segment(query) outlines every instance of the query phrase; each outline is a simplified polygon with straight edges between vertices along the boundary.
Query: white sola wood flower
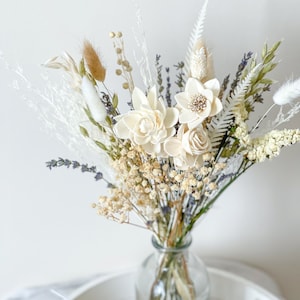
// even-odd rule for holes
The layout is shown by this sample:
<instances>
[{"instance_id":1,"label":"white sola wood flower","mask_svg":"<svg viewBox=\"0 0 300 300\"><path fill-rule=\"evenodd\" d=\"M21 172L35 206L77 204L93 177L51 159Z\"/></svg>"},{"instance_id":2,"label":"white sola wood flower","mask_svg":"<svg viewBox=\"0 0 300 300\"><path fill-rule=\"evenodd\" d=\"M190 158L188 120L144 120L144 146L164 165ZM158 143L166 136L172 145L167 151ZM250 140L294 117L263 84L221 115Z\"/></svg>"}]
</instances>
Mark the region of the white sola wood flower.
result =
<instances>
[{"instance_id":1,"label":"white sola wood flower","mask_svg":"<svg viewBox=\"0 0 300 300\"><path fill-rule=\"evenodd\" d=\"M157 97L156 87L152 87L147 96L139 89L135 88L132 95L132 102L134 110L116 117L117 122L114 127L114 131L117 137L123 139L130 139L134 144L142 146L147 153L152 154L165 155L161 144L167 139L175 134L175 130L174 125L177 124L179 112L176 108L166 107L162 101L162 99Z\"/></svg>"},{"instance_id":2,"label":"white sola wood flower","mask_svg":"<svg viewBox=\"0 0 300 300\"><path fill-rule=\"evenodd\" d=\"M196 162L201 162L203 154L208 152L211 148L211 144L206 130L200 124L197 128L189 129L186 124L182 124L179 128L176 137L172 137L166 141L164 145L166 153L174 158L174 162L178 168L183 169L194 166Z\"/></svg>"},{"instance_id":3,"label":"white sola wood flower","mask_svg":"<svg viewBox=\"0 0 300 300\"><path fill-rule=\"evenodd\" d=\"M194 78L189 78L187 82L185 87L185 91L177 94L175 96L179 109L180 109L179 122L183 124L187 124L190 129L197 127L200 124L208 117L214 116L222 110L222 104L218 97L220 89L220 85L217 79L212 79L208 81L203 84L198 80Z\"/></svg>"}]
</instances>

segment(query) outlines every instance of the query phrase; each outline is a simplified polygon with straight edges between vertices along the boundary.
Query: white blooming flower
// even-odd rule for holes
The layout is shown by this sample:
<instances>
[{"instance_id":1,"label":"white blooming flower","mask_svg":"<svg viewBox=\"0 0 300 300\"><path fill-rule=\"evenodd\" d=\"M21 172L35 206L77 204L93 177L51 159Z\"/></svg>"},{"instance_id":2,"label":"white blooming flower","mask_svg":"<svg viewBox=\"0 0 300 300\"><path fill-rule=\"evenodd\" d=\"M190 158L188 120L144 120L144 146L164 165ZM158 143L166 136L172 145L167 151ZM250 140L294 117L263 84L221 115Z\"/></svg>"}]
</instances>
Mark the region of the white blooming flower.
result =
<instances>
[{"instance_id":1,"label":"white blooming flower","mask_svg":"<svg viewBox=\"0 0 300 300\"><path fill-rule=\"evenodd\" d=\"M196 128L191 129L190 130L186 124L183 124L179 127L178 132L176 137L172 137L167 140L164 145L166 153L171 156L174 157L174 161L177 167L181 169L186 169L193 166L198 162L202 162L202 154L207 153L211 148L210 140L209 140L207 132L201 125Z\"/></svg>"},{"instance_id":2,"label":"white blooming flower","mask_svg":"<svg viewBox=\"0 0 300 300\"><path fill-rule=\"evenodd\" d=\"M132 96L133 110L116 118L117 122L114 127L114 131L117 137L123 139L130 139L135 145L141 145L146 152L150 154L164 155L163 147L161 145L164 141L175 134L175 130L174 126L178 121L179 111L175 108L167 107L163 104L162 99L157 97L156 88L154 87L150 89L147 98L145 95L140 89L136 88L133 91Z\"/></svg>"},{"instance_id":3,"label":"white blooming flower","mask_svg":"<svg viewBox=\"0 0 300 300\"><path fill-rule=\"evenodd\" d=\"M189 78L186 84L185 91L175 95L175 98L180 109L179 122L183 124L188 124L188 127L192 129L196 127L204 121L208 117L214 116L222 110L222 104L218 97L220 89L220 85L217 79L212 79L208 81L203 84L195 78Z\"/></svg>"}]
</instances>

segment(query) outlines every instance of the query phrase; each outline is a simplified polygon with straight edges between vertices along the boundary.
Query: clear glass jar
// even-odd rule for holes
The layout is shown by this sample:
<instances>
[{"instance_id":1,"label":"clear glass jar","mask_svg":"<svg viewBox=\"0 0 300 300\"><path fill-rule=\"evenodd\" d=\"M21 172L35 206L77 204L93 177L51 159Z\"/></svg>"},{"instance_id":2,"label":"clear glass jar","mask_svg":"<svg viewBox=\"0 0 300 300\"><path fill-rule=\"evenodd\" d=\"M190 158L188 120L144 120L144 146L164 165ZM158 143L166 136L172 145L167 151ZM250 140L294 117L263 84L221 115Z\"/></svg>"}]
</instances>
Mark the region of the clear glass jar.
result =
<instances>
[{"instance_id":1,"label":"clear glass jar","mask_svg":"<svg viewBox=\"0 0 300 300\"><path fill-rule=\"evenodd\" d=\"M136 300L207 300L209 295L209 280L207 270L203 262L189 251L189 246L191 245L192 239L189 234L180 245L175 247L165 247L158 242L153 236L152 243L155 249L155 252L144 260L137 273L135 282Z\"/></svg>"}]
</instances>

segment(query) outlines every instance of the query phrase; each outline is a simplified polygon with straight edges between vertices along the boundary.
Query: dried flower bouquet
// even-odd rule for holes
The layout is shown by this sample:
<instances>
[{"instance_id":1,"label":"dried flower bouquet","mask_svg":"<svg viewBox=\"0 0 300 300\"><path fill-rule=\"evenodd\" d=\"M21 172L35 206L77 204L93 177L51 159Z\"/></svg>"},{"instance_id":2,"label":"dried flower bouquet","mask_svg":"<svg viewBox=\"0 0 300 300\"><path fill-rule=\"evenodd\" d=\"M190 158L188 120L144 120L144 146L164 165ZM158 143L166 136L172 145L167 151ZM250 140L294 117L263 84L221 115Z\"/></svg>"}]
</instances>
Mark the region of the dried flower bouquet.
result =
<instances>
[{"instance_id":1,"label":"dried flower bouquet","mask_svg":"<svg viewBox=\"0 0 300 300\"><path fill-rule=\"evenodd\" d=\"M206 46L202 35L207 3L206 1L200 13L191 35L186 58L176 65L176 81L172 84L170 77L171 70L162 66L158 54L154 64L156 72L152 75L145 40L141 41L141 48L144 54L143 61L137 62L145 87L140 88L135 85L133 67L125 55L123 36L121 32L110 33L117 56L117 64L116 75L123 79L122 87L129 91L128 111L120 112L119 105L120 100L117 93L106 85L106 69L95 49L88 40L84 43L82 59L78 64L68 53L45 62L46 67L64 69L70 76L69 83L78 103L67 105L73 108L78 116L78 133L96 149L107 156L115 175L114 180L109 180L95 167L91 167L66 159L51 160L47 164L50 169L60 166L71 167L94 173L97 180L102 179L107 181L110 195L100 196L99 201L93 205L99 214L115 221L141 226L152 231L157 241L166 248L178 247L197 222L212 206L225 189L249 168L255 164L279 155L281 148L300 142L300 129L278 129L282 124L287 122L300 111L300 103L296 101L300 96L300 79L286 83L273 95L273 102L265 114L257 120L251 129L248 124L256 105L264 102L264 94L269 91L273 82L267 75L278 65L275 60L280 41L270 47L264 46L260 57L249 52L244 55L232 80L229 75L221 82L216 78L212 66L212 55ZM278 109L277 117L262 128L271 110ZM139 217L140 223L135 223L131 220L132 212ZM173 85L179 91L172 95ZM74 101L69 98L63 101Z\"/></svg>"}]
</instances>

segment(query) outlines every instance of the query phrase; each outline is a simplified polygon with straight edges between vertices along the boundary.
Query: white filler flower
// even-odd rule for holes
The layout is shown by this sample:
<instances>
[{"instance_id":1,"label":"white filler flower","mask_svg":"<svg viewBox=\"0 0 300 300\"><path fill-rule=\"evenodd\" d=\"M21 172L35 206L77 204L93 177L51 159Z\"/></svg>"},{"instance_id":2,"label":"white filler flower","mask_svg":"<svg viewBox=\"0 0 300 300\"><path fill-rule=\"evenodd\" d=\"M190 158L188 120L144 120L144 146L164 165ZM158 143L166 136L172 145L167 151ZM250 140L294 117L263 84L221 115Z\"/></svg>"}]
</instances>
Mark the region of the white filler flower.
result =
<instances>
[{"instance_id":1,"label":"white filler flower","mask_svg":"<svg viewBox=\"0 0 300 300\"><path fill-rule=\"evenodd\" d=\"M130 139L134 144L142 146L147 153L152 154L164 155L163 147L161 145L164 141L175 134L175 130L174 126L178 120L179 112L176 108L166 107L160 98L157 98L156 88L152 87L147 96L139 89L135 88L132 95L132 102L134 110L130 111L127 113L116 117L117 122L114 127L114 131L117 137L123 139Z\"/></svg>"},{"instance_id":2,"label":"white filler flower","mask_svg":"<svg viewBox=\"0 0 300 300\"><path fill-rule=\"evenodd\" d=\"M179 122L183 124L187 124L190 129L197 127L200 124L208 117L214 116L221 111L223 107L221 102L218 97L220 89L220 85L218 79L212 79L208 81L203 84L195 78L189 78L187 82L185 87L185 91L177 94L175 96L179 109L180 109Z\"/></svg>"}]
</instances>

